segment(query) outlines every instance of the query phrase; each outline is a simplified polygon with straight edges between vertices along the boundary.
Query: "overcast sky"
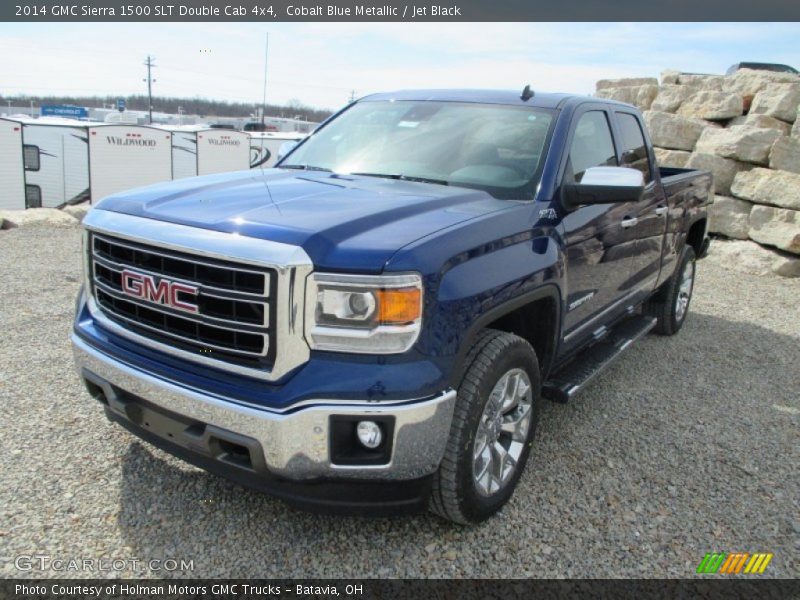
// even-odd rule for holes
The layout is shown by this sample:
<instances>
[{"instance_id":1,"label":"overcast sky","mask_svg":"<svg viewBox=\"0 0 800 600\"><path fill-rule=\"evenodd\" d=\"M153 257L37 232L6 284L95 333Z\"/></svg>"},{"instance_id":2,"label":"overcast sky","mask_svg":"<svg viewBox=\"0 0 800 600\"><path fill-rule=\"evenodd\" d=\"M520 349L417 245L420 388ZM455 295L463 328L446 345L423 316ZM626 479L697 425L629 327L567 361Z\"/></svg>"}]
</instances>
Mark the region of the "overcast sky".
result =
<instances>
[{"instance_id":1,"label":"overcast sky","mask_svg":"<svg viewBox=\"0 0 800 600\"><path fill-rule=\"evenodd\" d=\"M144 58L148 53L156 57L154 95L214 98L231 101L260 102L262 96L265 36L269 31L267 101L282 104L293 98L314 107L335 108L346 102L352 89L358 95L404 88L455 87L520 89L529 82L535 90L592 93L597 78L658 75L665 67L694 72L722 73L730 64L745 60L787 63L800 69L800 23L750 24L723 23L655 24L633 23L610 24L486 23L444 24L426 23L368 24L323 23L215 24L4 24L0 29L0 92L4 95L34 94L119 95L146 92Z\"/></svg>"}]
</instances>

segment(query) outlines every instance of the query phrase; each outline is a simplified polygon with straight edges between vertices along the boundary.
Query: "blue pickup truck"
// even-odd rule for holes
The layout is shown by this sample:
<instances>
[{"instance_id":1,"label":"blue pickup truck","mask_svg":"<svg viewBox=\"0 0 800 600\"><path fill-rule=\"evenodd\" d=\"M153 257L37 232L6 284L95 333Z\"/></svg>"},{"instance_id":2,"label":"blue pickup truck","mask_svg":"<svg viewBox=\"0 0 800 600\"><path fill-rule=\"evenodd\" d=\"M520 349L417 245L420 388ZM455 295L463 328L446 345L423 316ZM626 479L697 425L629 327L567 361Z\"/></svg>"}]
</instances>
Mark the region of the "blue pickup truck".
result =
<instances>
[{"instance_id":1,"label":"blue pickup truck","mask_svg":"<svg viewBox=\"0 0 800 600\"><path fill-rule=\"evenodd\" d=\"M110 418L143 439L205 469L309 509L360 514L385 514L430 509L455 523L480 522L495 513L512 495L532 448L541 398L566 402L628 346L649 331L672 336L683 326L693 289L695 262L708 248L706 207L713 199L710 173L658 167L641 115L633 106L590 97L535 93L527 87L523 92L461 91L407 91L368 96L345 107L282 157L276 168L185 179L113 195L100 201L84 220L84 285L77 301L72 341L79 375Z\"/></svg>"}]
</instances>

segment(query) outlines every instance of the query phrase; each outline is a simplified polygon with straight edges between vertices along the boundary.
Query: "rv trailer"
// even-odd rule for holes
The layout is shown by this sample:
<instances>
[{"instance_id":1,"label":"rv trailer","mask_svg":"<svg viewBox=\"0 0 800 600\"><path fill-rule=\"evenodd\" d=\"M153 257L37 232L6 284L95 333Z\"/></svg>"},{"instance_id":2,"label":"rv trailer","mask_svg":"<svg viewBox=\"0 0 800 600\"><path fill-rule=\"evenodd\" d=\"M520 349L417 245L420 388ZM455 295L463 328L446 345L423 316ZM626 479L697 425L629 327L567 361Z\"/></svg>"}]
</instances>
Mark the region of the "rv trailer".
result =
<instances>
[{"instance_id":1,"label":"rv trailer","mask_svg":"<svg viewBox=\"0 0 800 600\"><path fill-rule=\"evenodd\" d=\"M230 171L247 170L250 166L250 136L243 132L220 129L205 129L197 132L197 175L204 175Z\"/></svg>"},{"instance_id":2,"label":"rv trailer","mask_svg":"<svg viewBox=\"0 0 800 600\"><path fill-rule=\"evenodd\" d=\"M113 193L172 179L172 134L162 129L146 126L97 124L89 127L89 165L91 196L94 203Z\"/></svg>"},{"instance_id":3,"label":"rv trailer","mask_svg":"<svg viewBox=\"0 0 800 600\"><path fill-rule=\"evenodd\" d=\"M281 148L284 144L301 141L308 135L294 132L249 132L250 140L250 168L270 168L276 163Z\"/></svg>"},{"instance_id":4,"label":"rv trailer","mask_svg":"<svg viewBox=\"0 0 800 600\"><path fill-rule=\"evenodd\" d=\"M53 208L84 201L89 198L89 166L87 132L86 123L77 120L55 117L44 117L33 119L19 119L22 129L24 174L26 189L26 208L37 207Z\"/></svg>"},{"instance_id":5,"label":"rv trailer","mask_svg":"<svg viewBox=\"0 0 800 600\"><path fill-rule=\"evenodd\" d=\"M248 169L250 157L249 136L241 132L210 128L204 125L160 125L160 129L171 132L172 136L172 178L176 179L193 176Z\"/></svg>"},{"instance_id":6,"label":"rv trailer","mask_svg":"<svg viewBox=\"0 0 800 600\"><path fill-rule=\"evenodd\" d=\"M4 158L2 167L8 174L1 179L4 197L0 202L2 206L15 208L56 207L83 201L89 197L87 132L85 123L77 120L55 117L32 118L22 115L3 119L2 154L11 153ZM23 188L19 189L20 178Z\"/></svg>"},{"instance_id":7,"label":"rv trailer","mask_svg":"<svg viewBox=\"0 0 800 600\"><path fill-rule=\"evenodd\" d=\"M0 209L26 209L25 194L25 178L23 169L22 132L21 124L16 121L0 118Z\"/></svg>"},{"instance_id":8,"label":"rv trailer","mask_svg":"<svg viewBox=\"0 0 800 600\"><path fill-rule=\"evenodd\" d=\"M194 176L198 175L197 166L197 131L204 128L203 126L187 125L156 125L157 128L170 132L172 136L171 143L172 179L177 179Z\"/></svg>"}]
</instances>

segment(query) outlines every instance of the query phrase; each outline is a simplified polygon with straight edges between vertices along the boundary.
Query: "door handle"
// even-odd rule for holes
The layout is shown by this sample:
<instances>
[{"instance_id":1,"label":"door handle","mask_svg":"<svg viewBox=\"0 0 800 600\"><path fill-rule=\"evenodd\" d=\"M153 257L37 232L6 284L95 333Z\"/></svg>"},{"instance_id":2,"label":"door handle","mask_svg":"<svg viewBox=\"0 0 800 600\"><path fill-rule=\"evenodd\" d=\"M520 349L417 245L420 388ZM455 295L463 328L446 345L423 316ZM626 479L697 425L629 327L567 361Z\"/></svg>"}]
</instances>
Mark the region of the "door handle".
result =
<instances>
[{"instance_id":1,"label":"door handle","mask_svg":"<svg viewBox=\"0 0 800 600\"><path fill-rule=\"evenodd\" d=\"M638 224L638 218L634 217L632 218L626 218L622 220L620 224L624 228L629 228L634 226Z\"/></svg>"},{"instance_id":2,"label":"door handle","mask_svg":"<svg viewBox=\"0 0 800 600\"><path fill-rule=\"evenodd\" d=\"M656 215L661 216L666 214L668 210L668 208L667 207L659 206L654 211Z\"/></svg>"}]
</instances>

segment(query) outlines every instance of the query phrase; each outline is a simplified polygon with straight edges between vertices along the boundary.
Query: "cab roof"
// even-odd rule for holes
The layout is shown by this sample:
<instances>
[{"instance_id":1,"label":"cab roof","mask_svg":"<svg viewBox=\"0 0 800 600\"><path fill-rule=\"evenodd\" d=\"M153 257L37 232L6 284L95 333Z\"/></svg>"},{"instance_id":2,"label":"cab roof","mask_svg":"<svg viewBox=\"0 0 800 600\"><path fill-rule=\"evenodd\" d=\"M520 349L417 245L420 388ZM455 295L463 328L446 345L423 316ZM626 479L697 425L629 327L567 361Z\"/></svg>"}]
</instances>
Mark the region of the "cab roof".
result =
<instances>
[{"instance_id":1,"label":"cab roof","mask_svg":"<svg viewBox=\"0 0 800 600\"><path fill-rule=\"evenodd\" d=\"M525 102L520 98L522 91L466 89L433 89L431 90L404 90L392 92L372 94L361 99L361 101L389 101L394 100L419 101L467 102L523 106L550 109L563 108L567 103L599 102L611 104L624 104L612 100L572 94L535 92L535 95Z\"/></svg>"}]
</instances>

